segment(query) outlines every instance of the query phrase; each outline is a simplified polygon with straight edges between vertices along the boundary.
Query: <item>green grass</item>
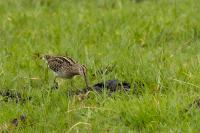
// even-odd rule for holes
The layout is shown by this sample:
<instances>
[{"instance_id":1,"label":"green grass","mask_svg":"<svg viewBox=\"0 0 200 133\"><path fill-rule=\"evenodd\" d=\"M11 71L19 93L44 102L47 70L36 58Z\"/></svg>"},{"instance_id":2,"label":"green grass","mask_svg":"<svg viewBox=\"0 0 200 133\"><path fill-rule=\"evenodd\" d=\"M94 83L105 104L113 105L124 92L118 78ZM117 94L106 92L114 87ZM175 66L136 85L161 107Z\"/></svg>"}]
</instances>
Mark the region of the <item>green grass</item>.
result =
<instances>
[{"instance_id":1,"label":"green grass","mask_svg":"<svg viewBox=\"0 0 200 133\"><path fill-rule=\"evenodd\" d=\"M193 101L199 97L200 89L200 6L199 0L146 0L139 2L132 0L39 0L0 0L0 90L7 89L16 90L22 93L24 97L31 96L31 100L24 103L20 103L16 104L15 101L4 102L0 96L0 124L6 123L22 114L26 114L27 118L27 124L22 128L17 128L13 131L20 132L89 132L93 133L106 132L200 132L199 109L193 108L187 114L182 111ZM79 100L77 96L68 97L67 92L71 87L68 80L59 80L60 86L59 90L51 91L51 86L53 82L53 75L50 71L47 73L45 63L41 60L33 57L36 53L68 56L72 57L87 66L90 82L92 84L111 79L116 79L129 81L133 85L134 81L140 81L144 83L145 87L141 94L137 95L131 94L117 93L110 97L105 93L101 94L91 93L87 99ZM98 70L106 67L108 65L116 65L113 71L107 74L98 74L94 75ZM75 77L74 82L76 88L84 88L84 83L82 77Z\"/></svg>"}]
</instances>

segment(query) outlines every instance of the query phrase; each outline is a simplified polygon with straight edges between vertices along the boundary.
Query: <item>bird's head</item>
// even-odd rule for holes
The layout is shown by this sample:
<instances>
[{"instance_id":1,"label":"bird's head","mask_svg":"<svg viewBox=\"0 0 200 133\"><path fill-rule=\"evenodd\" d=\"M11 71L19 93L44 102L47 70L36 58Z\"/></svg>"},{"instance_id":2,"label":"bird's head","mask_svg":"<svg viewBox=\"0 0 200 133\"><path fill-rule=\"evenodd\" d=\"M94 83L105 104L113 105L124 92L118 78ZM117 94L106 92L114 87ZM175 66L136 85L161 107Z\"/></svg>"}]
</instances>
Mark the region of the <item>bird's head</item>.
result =
<instances>
[{"instance_id":1,"label":"bird's head","mask_svg":"<svg viewBox=\"0 0 200 133\"><path fill-rule=\"evenodd\" d=\"M47 61L53 56L48 55L44 55L42 59L46 61Z\"/></svg>"},{"instance_id":2,"label":"bird's head","mask_svg":"<svg viewBox=\"0 0 200 133\"><path fill-rule=\"evenodd\" d=\"M79 70L79 74L85 77L87 72L87 69L84 65L80 65Z\"/></svg>"},{"instance_id":3,"label":"bird's head","mask_svg":"<svg viewBox=\"0 0 200 133\"><path fill-rule=\"evenodd\" d=\"M87 70L85 66L84 65L80 65L79 70L79 74L84 77L85 82L86 84L86 88L89 88L89 83L87 75Z\"/></svg>"}]
</instances>

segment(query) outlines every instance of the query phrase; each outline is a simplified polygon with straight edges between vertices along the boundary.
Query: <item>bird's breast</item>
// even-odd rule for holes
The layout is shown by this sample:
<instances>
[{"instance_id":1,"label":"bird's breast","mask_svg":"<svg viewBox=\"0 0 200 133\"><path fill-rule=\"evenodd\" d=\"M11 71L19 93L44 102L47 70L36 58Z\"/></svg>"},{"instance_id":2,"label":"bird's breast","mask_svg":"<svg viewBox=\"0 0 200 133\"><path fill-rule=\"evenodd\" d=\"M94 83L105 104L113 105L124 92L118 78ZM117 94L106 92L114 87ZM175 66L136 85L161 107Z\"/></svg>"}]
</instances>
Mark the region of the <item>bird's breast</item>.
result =
<instances>
[{"instance_id":1,"label":"bird's breast","mask_svg":"<svg viewBox=\"0 0 200 133\"><path fill-rule=\"evenodd\" d=\"M75 77L75 75L68 73L58 72L54 72L54 73L57 77L71 79L74 75Z\"/></svg>"}]
</instances>

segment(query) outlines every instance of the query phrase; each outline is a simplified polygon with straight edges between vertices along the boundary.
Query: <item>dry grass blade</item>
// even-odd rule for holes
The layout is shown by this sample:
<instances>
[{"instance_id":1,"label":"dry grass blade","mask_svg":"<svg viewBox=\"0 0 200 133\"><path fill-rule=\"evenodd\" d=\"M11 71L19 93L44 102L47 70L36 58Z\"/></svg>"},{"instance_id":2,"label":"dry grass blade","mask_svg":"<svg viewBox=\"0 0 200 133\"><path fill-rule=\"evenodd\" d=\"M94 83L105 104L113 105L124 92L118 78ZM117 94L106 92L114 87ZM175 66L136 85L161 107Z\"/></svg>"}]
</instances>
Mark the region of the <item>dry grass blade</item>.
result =
<instances>
[{"instance_id":1,"label":"dry grass blade","mask_svg":"<svg viewBox=\"0 0 200 133\"><path fill-rule=\"evenodd\" d=\"M83 122L79 122L75 124L68 130L68 132L72 132L70 131L77 126L83 124L81 125L86 125L91 127L91 124L89 123Z\"/></svg>"},{"instance_id":2,"label":"dry grass blade","mask_svg":"<svg viewBox=\"0 0 200 133\"><path fill-rule=\"evenodd\" d=\"M200 89L200 86L187 82L181 80L175 79L173 79L171 80L176 81L180 83L189 85Z\"/></svg>"},{"instance_id":3,"label":"dry grass blade","mask_svg":"<svg viewBox=\"0 0 200 133\"><path fill-rule=\"evenodd\" d=\"M40 80L40 78L36 77L30 77L32 78L27 77L23 77L21 78L27 79L36 80Z\"/></svg>"}]
</instances>

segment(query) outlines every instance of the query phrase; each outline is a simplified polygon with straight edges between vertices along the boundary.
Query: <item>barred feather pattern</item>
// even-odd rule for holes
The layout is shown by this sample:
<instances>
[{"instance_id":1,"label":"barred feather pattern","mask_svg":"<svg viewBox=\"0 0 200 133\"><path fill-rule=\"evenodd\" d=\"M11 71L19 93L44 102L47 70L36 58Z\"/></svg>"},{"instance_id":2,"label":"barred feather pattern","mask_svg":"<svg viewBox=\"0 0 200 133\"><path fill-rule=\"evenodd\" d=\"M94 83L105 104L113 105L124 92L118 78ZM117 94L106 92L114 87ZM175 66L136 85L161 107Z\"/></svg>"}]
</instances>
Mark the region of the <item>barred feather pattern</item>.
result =
<instances>
[{"instance_id":1,"label":"barred feather pattern","mask_svg":"<svg viewBox=\"0 0 200 133\"><path fill-rule=\"evenodd\" d=\"M76 75L80 75L84 77L86 84L87 87L88 85L88 81L86 73L86 69L87 70L85 66L77 63L76 61L69 57L57 56L44 55L46 56L42 57L45 59L47 63L49 68L55 73L57 77L66 78L70 79L71 78Z\"/></svg>"}]
</instances>

